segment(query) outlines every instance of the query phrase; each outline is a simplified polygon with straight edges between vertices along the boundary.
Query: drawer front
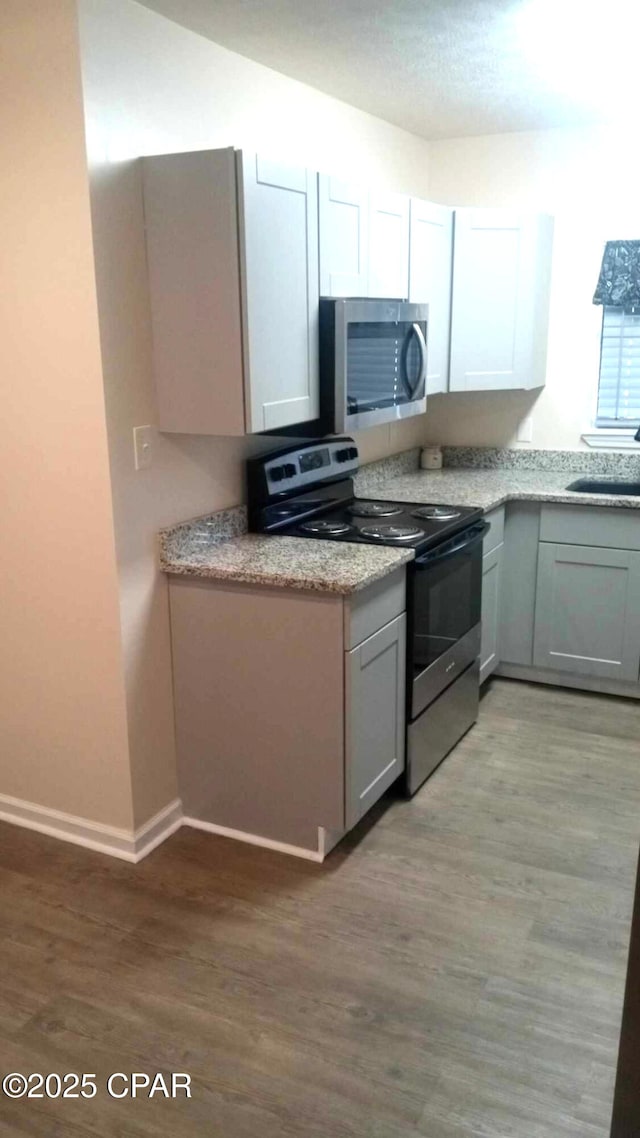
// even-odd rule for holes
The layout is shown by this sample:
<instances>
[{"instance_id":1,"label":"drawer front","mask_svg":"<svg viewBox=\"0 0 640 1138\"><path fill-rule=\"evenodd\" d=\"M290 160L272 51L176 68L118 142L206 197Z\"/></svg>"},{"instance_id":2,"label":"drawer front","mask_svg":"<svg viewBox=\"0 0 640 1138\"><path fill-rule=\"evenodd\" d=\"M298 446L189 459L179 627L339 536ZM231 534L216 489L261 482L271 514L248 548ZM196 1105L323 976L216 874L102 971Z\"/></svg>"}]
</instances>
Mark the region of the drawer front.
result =
<instances>
[{"instance_id":1,"label":"drawer front","mask_svg":"<svg viewBox=\"0 0 640 1138\"><path fill-rule=\"evenodd\" d=\"M477 659L421 716L409 725L407 735L407 771L408 789L412 795L445 757L477 719L479 704L479 662Z\"/></svg>"},{"instance_id":2,"label":"drawer front","mask_svg":"<svg viewBox=\"0 0 640 1138\"><path fill-rule=\"evenodd\" d=\"M504 539L504 530L505 510L503 505L485 515L485 521L489 523L490 527L489 531L485 536L483 542L483 556L485 556L502 544Z\"/></svg>"},{"instance_id":3,"label":"drawer front","mask_svg":"<svg viewBox=\"0 0 640 1138\"><path fill-rule=\"evenodd\" d=\"M402 566L383 578L350 597L345 606L345 648L350 651L406 610L406 569Z\"/></svg>"},{"instance_id":4,"label":"drawer front","mask_svg":"<svg viewBox=\"0 0 640 1138\"><path fill-rule=\"evenodd\" d=\"M545 542L617 549L640 550L640 510L620 508L584 506L558 505L542 505L540 527L540 541Z\"/></svg>"}]
</instances>

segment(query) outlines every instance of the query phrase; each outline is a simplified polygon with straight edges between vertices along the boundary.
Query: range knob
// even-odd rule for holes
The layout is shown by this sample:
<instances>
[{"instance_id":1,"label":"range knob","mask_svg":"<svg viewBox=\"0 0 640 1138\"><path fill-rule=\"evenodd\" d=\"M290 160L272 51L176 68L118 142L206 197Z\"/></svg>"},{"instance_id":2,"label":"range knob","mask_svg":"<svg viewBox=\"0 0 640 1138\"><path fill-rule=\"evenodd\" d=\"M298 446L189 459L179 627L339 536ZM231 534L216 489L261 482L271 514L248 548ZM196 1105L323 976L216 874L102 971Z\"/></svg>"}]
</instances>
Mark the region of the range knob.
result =
<instances>
[{"instance_id":1,"label":"range knob","mask_svg":"<svg viewBox=\"0 0 640 1138\"><path fill-rule=\"evenodd\" d=\"M296 466L292 463L287 463L283 465L284 476L285 478L293 477L296 473Z\"/></svg>"},{"instance_id":2,"label":"range knob","mask_svg":"<svg viewBox=\"0 0 640 1138\"><path fill-rule=\"evenodd\" d=\"M348 459L358 459L358 452L356 447L350 447L348 450Z\"/></svg>"},{"instance_id":3,"label":"range knob","mask_svg":"<svg viewBox=\"0 0 640 1138\"><path fill-rule=\"evenodd\" d=\"M278 481L282 480L285 476L285 466L278 466L270 468L270 476L272 481Z\"/></svg>"},{"instance_id":4,"label":"range knob","mask_svg":"<svg viewBox=\"0 0 640 1138\"><path fill-rule=\"evenodd\" d=\"M351 456L351 448L343 448L335 452L335 458L337 462L342 463L348 460Z\"/></svg>"}]
</instances>

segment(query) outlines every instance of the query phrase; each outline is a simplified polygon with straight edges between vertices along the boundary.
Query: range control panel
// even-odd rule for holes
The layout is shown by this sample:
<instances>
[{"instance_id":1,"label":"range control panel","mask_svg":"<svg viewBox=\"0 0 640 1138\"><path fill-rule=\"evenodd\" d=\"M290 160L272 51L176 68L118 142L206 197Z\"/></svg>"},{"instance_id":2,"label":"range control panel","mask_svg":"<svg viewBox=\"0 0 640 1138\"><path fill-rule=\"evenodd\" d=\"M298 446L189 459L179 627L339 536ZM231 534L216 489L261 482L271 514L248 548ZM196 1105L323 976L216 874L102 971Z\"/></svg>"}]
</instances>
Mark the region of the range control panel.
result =
<instances>
[{"instance_id":1,"label":"range control panel","mask_svg":"<svg viewBox=\"0 0 640 1138\"><path fill-rule=\"evenodd\" d=\"M264 460L264 472L269 496L305 488L325 479L351 476L358 468L358 450L353 440L349 438L338 438L303 444Z\"/></svg>"}]
</instances>

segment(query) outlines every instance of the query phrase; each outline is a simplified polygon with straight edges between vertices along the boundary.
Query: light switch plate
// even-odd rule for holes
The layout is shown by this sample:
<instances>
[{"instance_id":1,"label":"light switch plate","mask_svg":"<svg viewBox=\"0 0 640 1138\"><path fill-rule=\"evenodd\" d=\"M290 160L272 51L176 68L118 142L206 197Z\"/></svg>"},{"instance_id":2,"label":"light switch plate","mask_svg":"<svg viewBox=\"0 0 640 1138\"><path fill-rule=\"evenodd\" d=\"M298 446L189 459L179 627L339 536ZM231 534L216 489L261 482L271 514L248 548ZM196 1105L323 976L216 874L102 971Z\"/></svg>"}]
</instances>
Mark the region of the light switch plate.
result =
<instances>
[{"instance_id":1,"label":"light switch plate","mask_svg":"<svg viewBox=\"0 0 640 1138\"><path fill-rule=\"evenodd\" d=\"M154 427L147 425L134 428L133 434L134 438L134 461L136 470L141 470L149 468L152 464L156 441L156 431Z\"/></svg>"}]
</instances>

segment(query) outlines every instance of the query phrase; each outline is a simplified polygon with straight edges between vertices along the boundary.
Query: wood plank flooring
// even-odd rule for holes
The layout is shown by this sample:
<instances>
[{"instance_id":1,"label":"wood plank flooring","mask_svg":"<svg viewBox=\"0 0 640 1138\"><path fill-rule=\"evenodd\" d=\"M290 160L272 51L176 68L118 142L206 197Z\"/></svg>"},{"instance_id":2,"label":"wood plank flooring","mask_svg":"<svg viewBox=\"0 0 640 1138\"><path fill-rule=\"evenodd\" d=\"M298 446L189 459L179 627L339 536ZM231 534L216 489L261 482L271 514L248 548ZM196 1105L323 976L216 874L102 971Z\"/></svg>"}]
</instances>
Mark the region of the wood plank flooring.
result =
<instances>
[{"instance_id":1,"label":"wood plank flooring","mask_svg":"<svg viewBox=\"0 0 640 1138\"><path fill-rule=\"evenodd\" d=\"M184 829L136 868L5 824L0 827L0 1066L3 1071L96 1072L99 1090L92 1100L0 1100L0 1134L53 1138L147 1138L151 1135L237 1138L606 1138L609 1129L640 827L640 707L622 700L507 681L493 681L483 699L480 721L412 802L388 798L321 867ZM111 1071L172 1072L192 1074L192 1099L110 1099L104 1086Z\"/></svg>"}]
</instances>

